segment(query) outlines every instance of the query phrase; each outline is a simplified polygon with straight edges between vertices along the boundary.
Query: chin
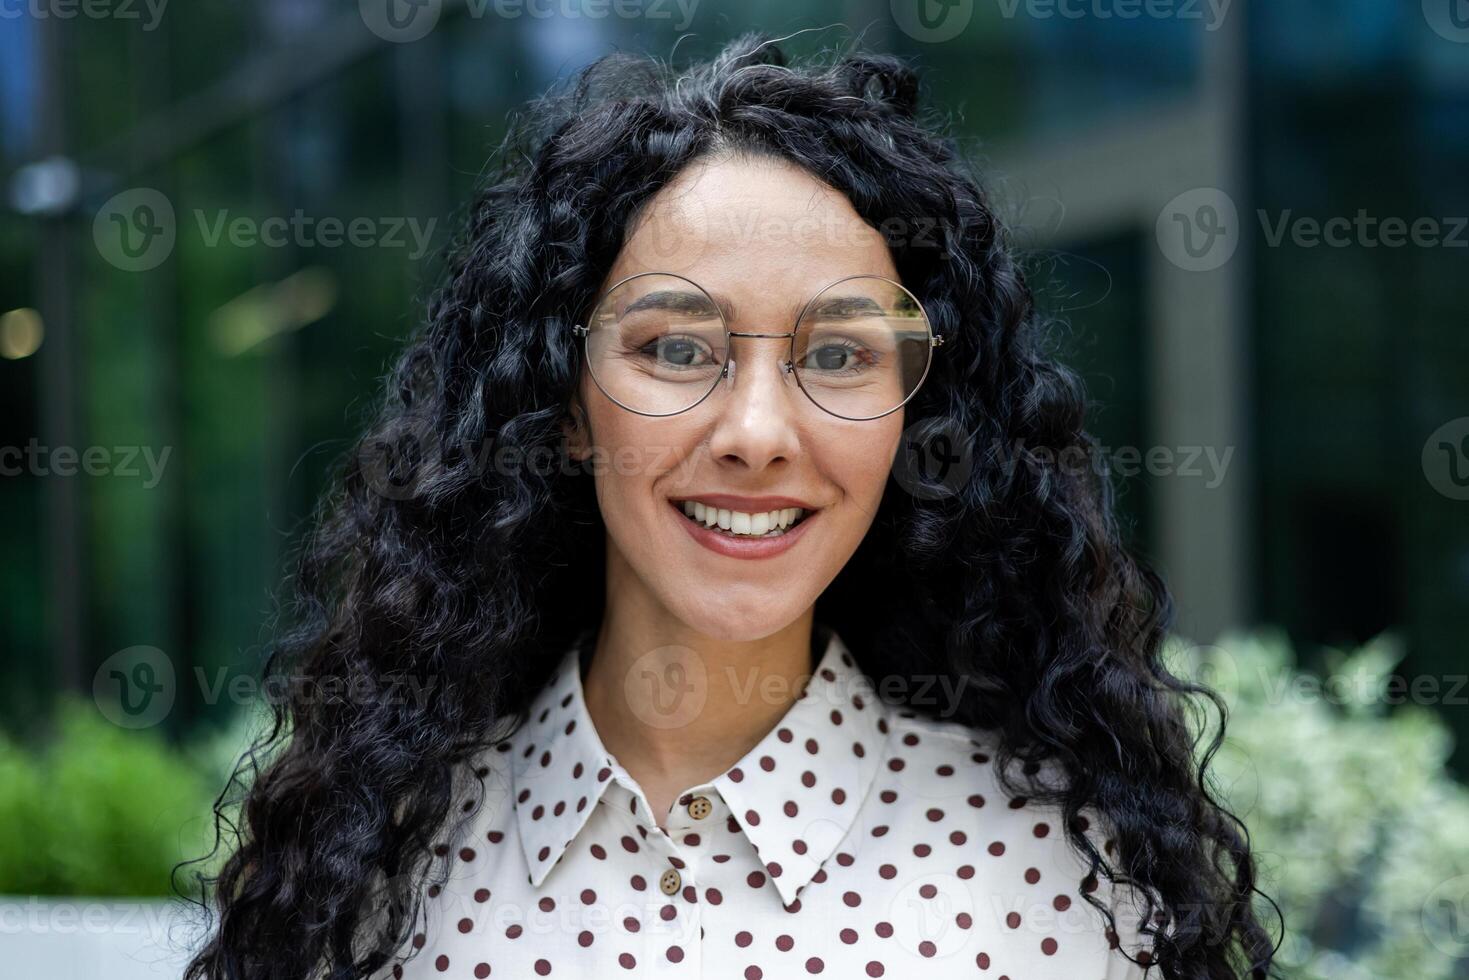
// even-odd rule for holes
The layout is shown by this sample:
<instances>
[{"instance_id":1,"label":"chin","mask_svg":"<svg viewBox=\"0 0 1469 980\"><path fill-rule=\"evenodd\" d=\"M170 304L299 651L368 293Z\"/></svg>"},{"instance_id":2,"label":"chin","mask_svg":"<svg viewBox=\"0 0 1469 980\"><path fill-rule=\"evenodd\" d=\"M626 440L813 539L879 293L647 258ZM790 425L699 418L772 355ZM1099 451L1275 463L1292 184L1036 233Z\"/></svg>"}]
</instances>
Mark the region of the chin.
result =
<instances>
[{"instance_id":1,"label":"chin","mask_svg":"<svg viewBox=\"0 0 1469 980\"><path fill-rule=\"evenodd\" d=\"M719 598L717 609L711 609L707 604L697 601L691 605L686 598L670 606L681 621L700 634L721 642L751 642L760 640L780 631L800 616L805 607L785 609L785 602L776 603L764 590L754 590L748 600Z\"/></svg>"}]
</instances>

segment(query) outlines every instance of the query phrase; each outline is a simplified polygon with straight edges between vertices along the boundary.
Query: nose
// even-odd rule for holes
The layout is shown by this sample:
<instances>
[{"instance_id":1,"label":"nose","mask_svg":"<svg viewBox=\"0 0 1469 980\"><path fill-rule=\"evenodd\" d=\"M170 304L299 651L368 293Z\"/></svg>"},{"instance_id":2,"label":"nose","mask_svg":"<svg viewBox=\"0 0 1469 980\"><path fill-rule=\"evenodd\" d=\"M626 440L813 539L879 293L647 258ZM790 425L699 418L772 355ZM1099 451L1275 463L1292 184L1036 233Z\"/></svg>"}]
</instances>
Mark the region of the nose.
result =
<instances>
[{"instance_id":1,"label":"nose","mask_svg":"<svg viewBox=\"0 0 1469 980\"><path fill-rule=\"evenodd\" d=\"M800 442L798 420L805 399L788 369L789 338L731 336L731 355L725 376L716 395L718 416L710 440L710 452L717 459L739 464L758 471L781 459L791 459L799 450Z\"/></svg>"}]
</instances>

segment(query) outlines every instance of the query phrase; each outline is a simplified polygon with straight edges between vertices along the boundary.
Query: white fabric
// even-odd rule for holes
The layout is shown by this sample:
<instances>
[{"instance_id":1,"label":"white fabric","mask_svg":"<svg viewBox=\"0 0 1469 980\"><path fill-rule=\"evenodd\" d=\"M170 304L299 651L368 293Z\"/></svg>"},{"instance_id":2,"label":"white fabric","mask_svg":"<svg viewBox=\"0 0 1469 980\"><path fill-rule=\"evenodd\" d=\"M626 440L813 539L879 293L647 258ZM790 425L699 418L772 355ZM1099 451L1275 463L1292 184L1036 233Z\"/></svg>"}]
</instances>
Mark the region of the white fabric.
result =
<instances>
[{"instance_id":1,"label":"white fabric","mask_svg":"<svg viewBox=\"0 0 1469 980\"><path fill-rule=\"evenodd\" d=\"M1111 948L1101 914L1080 896L1086 866L1065 842L1057 813L1006 795L997 784L992 741L984 733L883 702L835 632L823 630L826 646L806 689L775 727L730 770L683 793L659 830L642 790L604 748L586 712L577 646L568 650L520 729L484 760L486 794L462 841L448 847L448 881L428 892L426 920L401 959L384 976L478 978L650 976L716 980L800 977L976 978L1122 980L1155 975ZM662 892L659 879L671 868L681 879L672 896ZM689 804L702 796L711 808L701 819L691 814ZM1135 933L1118 910L1118 924L1135 952ZM1105 902L1105 880L1093 893Z\"/></svg>"}]
</instances>

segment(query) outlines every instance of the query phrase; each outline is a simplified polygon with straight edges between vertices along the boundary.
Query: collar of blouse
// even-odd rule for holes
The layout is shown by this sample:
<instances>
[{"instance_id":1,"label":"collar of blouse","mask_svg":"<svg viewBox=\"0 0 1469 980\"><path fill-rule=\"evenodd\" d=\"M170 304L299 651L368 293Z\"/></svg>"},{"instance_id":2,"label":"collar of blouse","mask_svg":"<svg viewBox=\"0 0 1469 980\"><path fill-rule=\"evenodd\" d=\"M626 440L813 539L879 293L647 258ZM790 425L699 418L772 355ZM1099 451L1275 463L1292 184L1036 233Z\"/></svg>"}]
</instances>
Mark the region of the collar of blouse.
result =
<instances>
[{"instance_id":1,"label":"collar of blouse","mask_svg":"<svg viewBox=\"0 0 1469 980\"><path fill-rule=\"evenodd\" d=\"M708 782L686 789L677 804L686 809L698 798L717 793L729 807L728 828L747 837L788 907L844 839L883 762L889 711L834 629L817 625L826 645L805 688L774 728L728 770ZM597 805L622 805L633 815L641 838L660 833L642 790L601 743L586 709L580 676L580 642L572 645L534 701L524 723L508 740L517 825L532 885L539 887L578 835ZM682 829L670 818L669 832L682 833ZM622 843L634 850L637 842L626 836Z\"/></svg>"}]
</instances>

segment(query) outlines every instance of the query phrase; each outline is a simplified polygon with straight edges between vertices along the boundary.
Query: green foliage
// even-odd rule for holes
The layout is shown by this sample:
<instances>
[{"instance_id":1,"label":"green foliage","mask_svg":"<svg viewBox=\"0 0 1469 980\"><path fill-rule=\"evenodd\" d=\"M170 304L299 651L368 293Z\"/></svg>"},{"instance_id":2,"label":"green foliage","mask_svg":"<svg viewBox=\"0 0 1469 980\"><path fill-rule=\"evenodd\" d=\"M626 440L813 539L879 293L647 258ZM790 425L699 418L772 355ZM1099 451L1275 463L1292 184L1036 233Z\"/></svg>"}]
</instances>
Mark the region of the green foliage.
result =
<instances>
[{"instance_id":1,"label":"green foliage","mask_svg":"<svg viewBox=\"0 0 1469 980\"><path fill-rule=\"evenodd\" d=\"M34 893L42 890L48 876L43 851L36 846L45 830L44 782L37 764L30 756L0 733L0 892Z\"/></svg>"},{"instance_id":2,"label":"green foliage","mask_svg":"<svg viewBox=\"0 0 1469 980\"><path fill-rule=\"evenodd\" d=\"M1213 647L1191 647L1181 640L1171 643L1166 657L1178 673L1208 682L1222 693L1229 707L1228 739L1211 769L1218 792L1247 826L1262 865L1264 890L1281 905L1287 928L1280 959L1286 976L1303 980L1426 980L1463 976L1466 939L1437 910L1469 907L1469 794L1445 769L1452 742L1443 721L1424 704L1451 692L1431 677L1414 697L1412 679L1391 676L1402 655L1391 636L1382 636L1351 654L1330 650L1324 676L1299 671L1287 640L1277 632L1226 635Z\"/></svg>"},{"instance_id":3,"label":"green foliage","mask_svg":"<svg viewBox=\"0 0 1469 980\"><path fill-rule=\"evenodd\" d=\"M152 731L128 731L109 724L89 703L64 701L56 713L54 739L34 757L12 744L0 742L0 893L68 895L142 896L171 894L170 871L178 861L205 853L214 786L202 772Z\"/></svg>"}]
</instances>

